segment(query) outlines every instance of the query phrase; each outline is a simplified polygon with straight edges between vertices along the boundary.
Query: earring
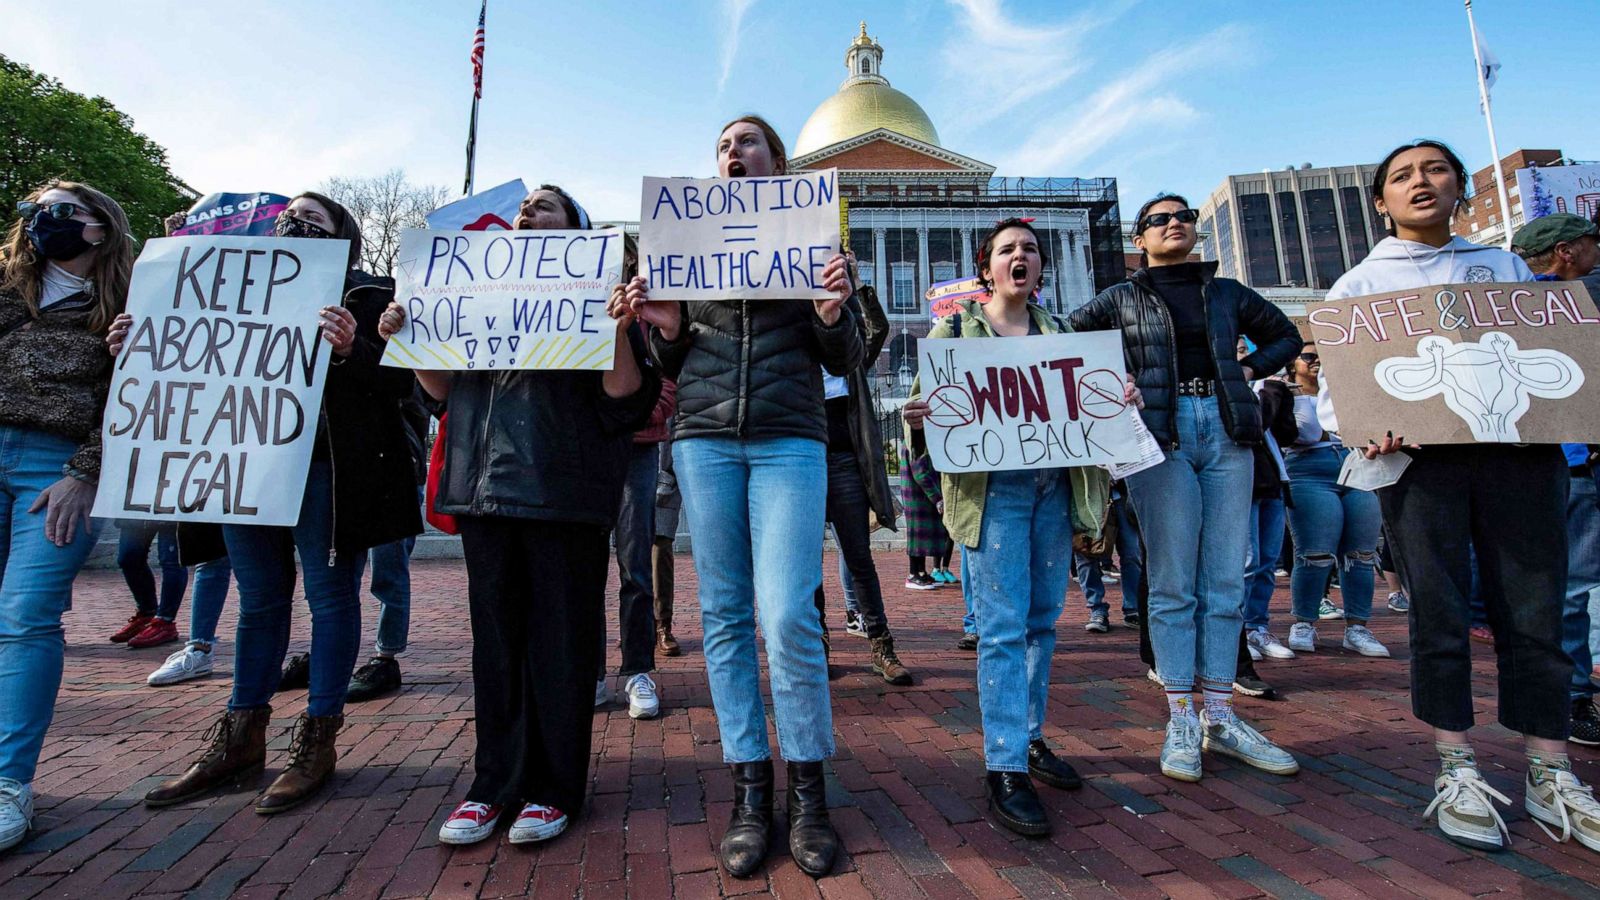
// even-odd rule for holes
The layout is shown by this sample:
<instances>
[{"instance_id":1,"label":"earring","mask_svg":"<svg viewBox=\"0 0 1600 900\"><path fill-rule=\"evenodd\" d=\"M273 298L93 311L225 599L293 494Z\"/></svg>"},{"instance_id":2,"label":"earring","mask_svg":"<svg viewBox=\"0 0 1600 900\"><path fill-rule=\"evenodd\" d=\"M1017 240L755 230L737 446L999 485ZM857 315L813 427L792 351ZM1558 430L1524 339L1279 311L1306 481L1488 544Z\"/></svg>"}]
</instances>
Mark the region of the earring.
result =
<instances>
[{"instance_id":1,"label":"earring","mask_svg":"<svg viewBox=\"0 0 1600 900\"><path fill-rule=\"evenodd\" d=\"M1385 230L1389 232L1393 230L1392 220L1390 216L1387 212L1381 213Z\"/></svg>"}]
</instances>

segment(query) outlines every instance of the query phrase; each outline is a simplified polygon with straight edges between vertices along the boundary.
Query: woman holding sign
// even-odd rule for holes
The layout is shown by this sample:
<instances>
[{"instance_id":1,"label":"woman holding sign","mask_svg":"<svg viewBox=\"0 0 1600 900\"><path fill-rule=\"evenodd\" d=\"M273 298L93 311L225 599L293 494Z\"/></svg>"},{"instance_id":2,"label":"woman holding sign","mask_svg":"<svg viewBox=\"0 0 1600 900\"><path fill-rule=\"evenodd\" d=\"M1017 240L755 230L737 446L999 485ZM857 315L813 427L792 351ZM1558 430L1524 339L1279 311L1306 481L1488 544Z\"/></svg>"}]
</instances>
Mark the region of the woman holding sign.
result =
<instances>
[{"instance_id":1,"label":"woman holding sign","mask_svg":"<svg viewBox=\"0 0 1600 900\"><path fill-rule=\"evenodd\" d=\"M1446 836L1467 846L1498 850L1510 839L1494 803L1510 801L1481 777L1467 734L1473 723L1469 588L1473 580L1469 552L1476 552L1481 591L1494 632L1499 678L1499 722L1526 737L1525 810L1551 835L1547 822L1592 850L1600 850L1600 804L1573 772L1565 747L1570 722L1568 682L1573 666L1562 645L1562 614L1566 586L1568 465L1558 444L1481 443L1404 448L1411 461L1395 484L1377 491L1402 581L1410 600L1411 683L1414 714L1433 728L1440 762L1435 799L1426 810ZM1441 142L1421 141L1396 147L1378 166L1372 187L1375 206L1389 233L1366 259L1334 283L1328 301L1463 282L1513 282L1533 279L1527 264L1511 253L1451 236L1452 221L1466 205L1467 172L1458 157ZM1321 428L1337 432L1338 384L1358 373L1324 369L1318 401ZM1405 438L1392 432L1366 448L1368 458L1401 451Z\"/></svg>"},{"instance_id":2,"label":"woman holding sign","mask_svg":"<svg viewBox=\"0 0 1600 900\"><path fill-rule=\"evenodd\" d=\"M1076 330L1116 329L1122 333L1127 366L1147 398L1140 417L1164 452L1162 462L1128 476L1127 483L1145 541L1150 633L1157 673L1166 691L1171 716L1159 763L1166 776L1192 782L1202 778L1201 748L1280 775L1299 771L1295 759L1236 716L1232 704L1245 592L1243 564L1248 552L1253 475L1252 445L1264 439L1261 410L1250 380L1286 366L1302 346L1297 329L1278 308L1235 280L1216 277L1216 263L1188 262L1196 241L1196 213L1180 195L1161 195L1144 204L1137 215L1134 242L1144 255L1146 265L1071 315ZM1259 347L1240 360L1235 345L1242 334ZM1193 697L1199 687L1204 707L1197 716Z\"/></svg>"},{"instance_id":3,"label":"woman holding sign","mask_svg":"<svg viewBox=\"0 0 1600 900\"><path fill-rule=\"evenodd\" d=\"M98 529L89 519L100 471L102 414L111 381L112 363L101 337L126 300L132 257L128 219L116 201L88 185L58 181L33 190L17 208L18 216L0 246L0 507L4 513L6 552L0 556L0 851L22 841L33 816L32 782L63 672L64 640L61 619L70 605L72 582L95 542Z\"/></svg>"},{"instance_id":4,"label":"woman holding sign","mask_svg":"<svg viewBox=\"0 0 1600 900\"><path fill-rule=\"evenodd\" d=\"M680 389L673 452L700 580L705 655L725 761L733 766L734 809L720 848L721 864L735 878L752 875L766 855L773 810L773 770L760 691L755 633L757 604L765 637L780 750L787 763L791 853L802 870L817 878L832 870L839 844L827 813L823 762L835 752L821 622L812 603L822 565L828 423L824 405L823 371L843 377L860 364L864 350L859 315L847 304L853 293L846 257L835 254L822 270L822 281L835 298L823 300L652 301L645 278L633 278L625 295L626 310L651 324L651 350ZM724 126L716 145L719 173L723 178L758 178L787 174L784 144L764 120L749 115Z\"/></svg>"},{"instance_id":5,"label":"woman holding sign","mask_svg":"<svg viewBox=\"0 0 1600 900\"><path fill-rule=\"evenodd\" d=\"M1072 573L1073 533L1099 534L1105 524L1093 518L1109 506L1110 480L1100 467L1076 467L942 474L943 521L952 537L966 548L964 590L971 596L978 636L978 679L990 810L1001 825L1022 835L1039 836L1049 833L1050 824L1031 778L1057 788L1074 789L1083 782L1070 764L1054 755L1042 735L1056 628ZM1026 219L1001 220L979 244L977 261L988 299L961 301L961 311L939 320L928 338L1002 338L1068 332L1067 324L1030 300L1042 280L1041 240ZM930 409L918 381L901 413L912 430L910 443L916 460L925 462L927 450L922 430ZM1142 402L1132 382L1125 386L1125 400L1136 405Z\"/></svg>"}]
</instances>

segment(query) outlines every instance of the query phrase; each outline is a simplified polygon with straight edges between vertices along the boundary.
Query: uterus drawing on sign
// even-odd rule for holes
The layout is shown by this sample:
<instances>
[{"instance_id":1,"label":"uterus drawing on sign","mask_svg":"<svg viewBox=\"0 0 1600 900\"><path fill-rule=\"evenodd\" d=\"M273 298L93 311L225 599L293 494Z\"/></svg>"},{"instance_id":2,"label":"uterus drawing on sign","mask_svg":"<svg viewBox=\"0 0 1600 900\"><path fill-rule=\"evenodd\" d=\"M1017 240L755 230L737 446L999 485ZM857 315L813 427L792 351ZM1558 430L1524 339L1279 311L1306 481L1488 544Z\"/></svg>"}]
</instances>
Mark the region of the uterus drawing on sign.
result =
<instances>
[{"instance_id":1,"label":"uterus drawing on sign","mask_svg":"<svg viewBox=\"0 0 1600 900\"><path fill-rule=\"evenodd\" d=\"M1437 334L1419 340L1414 356L1388 358L1377 363L1373 372L1379 386L1387 393L1402 400L1419 401L1441 394L1447 406L1467 423L1475 439L1481 442L1520 442L1517 421L1530 409L1530 397L1561 399L1574 395L1584 383L1584 374L1578 363L1563 352L1547 349L1520 349L1514 338L1502 332L1489 331L1477 341L1453 342Z\"/></svg>"}]
</instances>

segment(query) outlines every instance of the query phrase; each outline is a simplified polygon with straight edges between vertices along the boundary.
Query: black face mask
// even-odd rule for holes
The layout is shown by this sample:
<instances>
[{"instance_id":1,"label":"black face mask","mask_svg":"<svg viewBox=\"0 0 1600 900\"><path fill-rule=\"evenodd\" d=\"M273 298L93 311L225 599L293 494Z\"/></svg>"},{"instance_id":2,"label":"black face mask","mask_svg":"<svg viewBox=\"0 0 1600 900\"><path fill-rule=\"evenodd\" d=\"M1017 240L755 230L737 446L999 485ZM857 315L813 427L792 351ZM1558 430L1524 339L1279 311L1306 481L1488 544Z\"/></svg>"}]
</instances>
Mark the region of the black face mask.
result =
<instances>
[{"instance_id":1,"label":"black face mask","mask_svg":"<svg viewBox=\"0 0 1600 900\"><path fill-rule=\"evenodd\" d=\"M320 226L294 217L286 211L277 216L275 227L275 235L279 237L302 238L332 238L334 234Z\"/></svg>"},{"instance_id":2,"label":"black face mask","mask_svg":"<svg viewBox=\"0 0 1600 900\"><path fill-rule=\"evenodd\" d=\"M35 216L26 229L30 242L39 254L49 260L64 261L74 259L96 246L82 237L87 223L73 219L56 219L42 211Z\"/></svg>"}]
</instances>

